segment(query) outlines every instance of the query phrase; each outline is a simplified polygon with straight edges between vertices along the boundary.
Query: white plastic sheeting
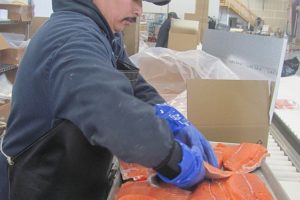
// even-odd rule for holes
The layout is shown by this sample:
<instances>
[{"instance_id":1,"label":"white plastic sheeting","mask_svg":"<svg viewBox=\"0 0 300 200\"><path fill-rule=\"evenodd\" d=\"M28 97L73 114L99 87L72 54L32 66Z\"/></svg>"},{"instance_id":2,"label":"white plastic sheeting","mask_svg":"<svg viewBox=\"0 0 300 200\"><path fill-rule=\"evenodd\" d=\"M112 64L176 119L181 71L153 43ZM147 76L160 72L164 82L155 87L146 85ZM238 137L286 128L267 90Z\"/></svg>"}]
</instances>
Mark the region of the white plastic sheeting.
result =
<instances>
[{"instance_id":1,"label":"white plastic sheeting","mask_svg":"<svg viewBox=\"0 0 300 200\"><path fill-rule=\"evenodd\" d=\"M149 83L155 87L162 96L167 100L169 104L177 108L180 112L186 116L187 112L187 105L186 80L198 78L205 79L239 79L237 75L230 70L221 60L200 50L181 51L176 51L165 48L157 48L153 47L144 50L130 57L130 58L136 66L140 68L140 72Z\"/></svg>"}]
</instances>

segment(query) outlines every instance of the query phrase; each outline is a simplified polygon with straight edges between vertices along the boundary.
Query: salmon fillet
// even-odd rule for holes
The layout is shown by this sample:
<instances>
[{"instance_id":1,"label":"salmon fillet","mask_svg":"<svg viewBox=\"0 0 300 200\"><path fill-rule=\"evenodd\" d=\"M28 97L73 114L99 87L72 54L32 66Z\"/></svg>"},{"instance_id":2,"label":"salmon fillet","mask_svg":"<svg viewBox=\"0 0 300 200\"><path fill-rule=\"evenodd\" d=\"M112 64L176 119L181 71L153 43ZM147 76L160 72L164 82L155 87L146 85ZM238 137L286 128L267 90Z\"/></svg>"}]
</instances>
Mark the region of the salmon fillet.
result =
<instances>
[{"instance_id":1,"label":"salmon fillet","mask_svg":"<svg viewBox=\"0 0 300 200\"><path fill-rule=\"evenodd\" d=\"M248 174L260 166L263 160L268 154L267 150L262 146L258 144L244 143L239 145L231 146L219 143L214 146L220 168L216 168L205 162L204 165L206 172L206 180L200 183L192 193L189 191L177 188L171 185L165 183L161 183L158 185L154 185L147 179L156 173L151 169L149 169L137 164L131 163L120 162L121 173L124 180L134 180L133 182L129 181L122 185L117 195L116 200L183 200L203 200L240 200L244 199L251 200L269 200L273 199L272 195L262 181L254 174Z\"/></svg>"},{"instance_id":2,"label":"salmon fillet","mask_svg":"<svg viewBox=\"0 0 300 200\"><path fill-rule=\"evenodd\" d=\"M235 173L236 172L229 171L225 171L218 168L215 168L215 167L211 165L206 162L204 162L205 172L206 170L205 177L205 178L210 179L220 179L229 177Z\"/></svg>"},{"instance_id":3,"label":"salmon fillet","mask_svg":"<svg viewBox=\"0 0 300 200\"><path fill-rule=\"evenodd\" d=\"M216 155L219 163L221 164L220 167L221 169L223 166L223 162L227 160L238 150L239 146L240 145L226 145L222 143L217 143L214 147L214 152L216 152Z\"/></svg>"},{"instance_id":4,"label":"salmon fillet","mask_svg":"<svg viewBox=\"0 0 300 200\"><path fill-rule=\"evenodd\" d=\"M251 200L273 200L273 196L265 185L257 175L249 173L245 174L237 174L233 175L229 178L226 181L226 187L232 196L232 200L240 200L244 199Z\"/></svg>"},{"instance_id":5,"label":"salmon fillet","mask_svg":"<svg viewBox=\"0 0 300 200\"><path fill-rule=\"evenodd\" d=\"M171 185L165 183L161 183L159 186L155 186L151 185L148 181L138 181L140 182L129 181L122 185L116 196L116 200L187 200L189 197L191 193L190 191L184 190Z\"/></svg>"},{"instance_id":6,"label":"salmon fillet","mask_svg":"<svg viewBox=\"0 0 300 200\"><path fill-rule=\"evenodd\" d=\"M191 195L189 199L190 200L232 200L231 195L227 190L227 188L225 188L225 179L221 179L223 180L218 180L212 181L206 180L201 183Z\"/></svg>"},{"instance_id":7,"label":"salmon fillet","mask_svg":"<svg viewBox=\"0 0 300 200\"><path fill-rule=\"evenodd\" d=\"M151 176L153 174L155 174L155 171L151 169L135 163L127 163L123 161L119 161L120 165L120 169L123 180L127 180L142 181L147 180L147 178Z\"/></svg>"},{"instance_id":8,"label":"salmon fillet","mask_svg":"<svg viewBox=\"0 0 300 200\"><path fill-rule=\"evenodd\" d=\"M249 174L234 174L228 178L211 181L206 180L200 184L196 189L191 195L189 200L203 200L201 199L210 200L273 200L273 197L265 185L260 179L259 177L254 174L247 173Z\"/></svg>"},{"instance_id":9,"label":"salmon fillet","mask_svg":"<svg viewBox=\"0 0 300 200\"><path fill-rule=\"evenodd\" d=\"M115 199L118 200L244 200L273 200L273 196L265 185L260 179L259 177L254 174L235 174L227 178L210 181L211 180L207 180L203 181L192 193L189 191L177 188L171 185L163 183L158 186L154 186L145 181L136 182L132 181L126 183L122 185Z\"/></svg>"},{"instance_id":10,"label":"salmon fillet","mask_svg":"<svg viewBox=\"0 0 300 200\"><path fill-rule=\"evenodd\" d=\"M262 162L268 154L268 152L266 148L259 144L246 143L242 143L242 144L232 147L227 147L225 151L226 153L230 152L230 157L229 155L223 156L223 165L224 169L241 173L248 173L253 171L259 167L260 167Z\"/></svg>"}]
</instances>

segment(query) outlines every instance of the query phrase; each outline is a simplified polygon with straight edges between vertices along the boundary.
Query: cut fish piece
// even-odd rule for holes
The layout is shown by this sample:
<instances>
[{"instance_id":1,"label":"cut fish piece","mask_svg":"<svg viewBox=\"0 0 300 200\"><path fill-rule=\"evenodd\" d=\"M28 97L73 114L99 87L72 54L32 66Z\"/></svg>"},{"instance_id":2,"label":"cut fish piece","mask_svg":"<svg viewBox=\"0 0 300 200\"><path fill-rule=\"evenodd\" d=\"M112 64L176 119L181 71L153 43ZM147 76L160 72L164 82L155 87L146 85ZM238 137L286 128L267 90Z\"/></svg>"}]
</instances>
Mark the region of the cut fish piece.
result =
<instances>
[{"instance_id":1,"label":"cut fish piece","mask_svg":"<svg viewBox=\"0 0 300 200\"><path fill-rule=\"evenodd\" d=\"M230 171L225 171L218 168L215 168L215 167L211 165L206 162L204 162L204 166L206 171L205 177L209 179L219 179L226 178L234 174L234 172Z\"/></svg>"},{"instance_id":2,"label":"cut fish piece","mask_svg":"<svg viewBox=\"0 0 300 200\"><path fill-rule=\"evenodd\" d=\"M127 163L123 161L119 161L120 165L120 169L123 180L129 180L131 179L135 181L143 181L147 180L148 177L150 177L150 175L155 174L155 171L151 169L135 163Z\"/></svg>"}]
</instances>

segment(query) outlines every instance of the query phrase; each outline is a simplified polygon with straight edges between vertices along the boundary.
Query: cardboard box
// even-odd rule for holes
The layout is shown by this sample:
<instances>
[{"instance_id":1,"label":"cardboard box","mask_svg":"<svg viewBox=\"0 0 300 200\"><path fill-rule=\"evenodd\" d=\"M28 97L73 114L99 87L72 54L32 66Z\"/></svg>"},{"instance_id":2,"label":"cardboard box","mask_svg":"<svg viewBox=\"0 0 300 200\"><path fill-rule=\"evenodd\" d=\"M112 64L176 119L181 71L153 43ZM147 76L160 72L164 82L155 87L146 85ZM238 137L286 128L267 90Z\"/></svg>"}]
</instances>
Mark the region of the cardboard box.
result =
<instances>
[{"instance_id":1,"label":"cardboard box","mask_svg":"<svg viewBox=\"0 0 300 200\"><path fill-rule=\"evenodd\" d=\"M192 34L178 33L170 32L169 35L168 48L179 51L184 51L189 50L196 49L198 42L198 34Z\"/></svg>"},{"instance_id":2,"label":"cardboard box","mask_svg":"<svg viewBox=\"0 0 300 200\"><path fill-rule=\"evenodd\" d=\"M33 13L34 9L33 6L27 5L8 4L7 4L0 4L0 9L3 9L8 10L8 19L16 21L21 21L25 22L27 21L31 21L32 17L33 17Z\"/></svg>"},{"instance_id":3,"label":"cardboard box","mask_svg":"<svg viewBox=\"0 0 300 200\"><path fill-rule=\"evenodd\" d=\"M199 25L198 30L199 28L198 37L198 43L202 41L204 33L208 28L208 16L204 16L190 13L185 13L184 18L186 20L190 20L199 21Z\"/></svg>"},{"instance_id":4,"label":"cardboard box","mask_svg":"<svg viewBox=\"0 0 300 200\"><path fill-rule=\"evenodd\" d=\"M197 21L188 20L172 19L170 31L169 30L168 48L179 51L184 51L189 50L196 49L198 44L199 38L199 22Z\"/></svg>"},{"instance_id":5,"label":"cardboard box","mask_svg":"<svg viewBox=\"0 0 300 200\"><path fill-rule=\"evenodd\" d=\"M3 64L11 64L18 65L20 62L24 54L25 50L25 48L8 48L10 49L1 50L0 53L0 62Z\"/></svg>"},{"instance_id":6,"label":"cardboard box","mask_svg":"<svg viewBox=\"0 0 300 200\"><path fill-rule=\"evenodd\" d=\"M204 35L203 50L208 53L219 58L234 72L239 76L241 80L187 80L187 108L189 120L210 140L220 142L238 143L245 142L261 143L266 147L268 138L270 125L274 109L274 103L277 97L278 88L287 43L286 39L282 39L271 37L266 37L237 33L233 33L222 31L208 29Z\"/></svg>"},{"instance_id":7,"label":"cardboard box","mask_svg":"<svg viewBox=\"0 0 300 200\"><path fill-rule=\"evenodd\" d=\"M263 80L211 80L196 79L187 81L187 110L188 118L206 137L209 141L236 143L246 142L261 143L265 146L267 145L269 126L269 118L270 98L268 82Z\"/></svg>"},{"instance_id":8,"label":"cardboard box","mask_svg":"<svg viewBox=\"0 0 300 200\"><path fill-rule=\"evenodd\" d=\"M201 23L208 23L208 16L201 16L191 13L185 13L184 15L184 19L187 20L199 21Z\"/></svg>"},{"instance_id":9,"label":"cardboard box","mask_svg":"<svg viewBox=\"0 0 300 200\"><path fill-rule=\"evenodd\" d=\"M0 33L0 63L3 64L15 64L15 65L19 64L24 54L25 50L26 49L22 47L18 48L12 48L3 36Z\"/></svg>"},{"instance_id":10,"label":"cardboard box","mask_svg":"<svg viewBox=\"0 0 300 200\"><path fill-rule=\"evenodd\" d=\"M124 36L124 40L125 48L127 52L128 56L130 56L138 52L139 48L139 22L132 24L131 25L126 27L123 32Z\"/></svg>"},{"instance_id":11,"label":"cardboard box","mask_svg":"<svg viewBox=\"0 0 300 200\"><path fill-rule=\"evenodd\" d=\"M286 51L287 39L283 38L269 37L265 37L258 35L254 35L209 29L204 34L203 46L202 50L219 58L235 73L243 80L268 80L270 83L271 97L271 101L269 113L270 124L271 123L279 87L282 69Z\"/></svg>"},{"instance_id":12,"label":"cardboard box","mask_svg":"<svg viewBox=\"0 0 300 200\"><path fill-rule=\"evenodd\" d=\"M10 45L9 44L4 37L0 34L0 50L6 49L10 48Z\"/></svg>"},{"instance_id":13,"label":"cardboard box","mask_svg":"<svg viewBox=\"0 0 300 200\"><path fill-rule=\"evenodd\" d=\"M9 102L3 105L0 105L0 121L5 122L7 122L10 111L10 104Z\"/></svg>"},{"instance_id":14,"label":"cardboard box","mask_svg":"<svg viewBox=\"0 0 300 200\"><path fill-rule=\"evenodd\" d=\"M7 122L10 111L10 103L8 103L4 104L5 105L0 104L0 136L2 135L5 128L6 122Z\"/></svg>"},{"instance_id":15,"label":"cardboard box","mask_svg":"<svg viewBox=\"0 0 300 200\"><path fill-rule=\"evenodd\" d=\"M6 24L0 25L0 34L1 32L8 33L15 33L22 34L26 36L26 38L28 38L29 30L29 24L25 23L19 23L15 24Z\"/></svg>"}]
</instances>

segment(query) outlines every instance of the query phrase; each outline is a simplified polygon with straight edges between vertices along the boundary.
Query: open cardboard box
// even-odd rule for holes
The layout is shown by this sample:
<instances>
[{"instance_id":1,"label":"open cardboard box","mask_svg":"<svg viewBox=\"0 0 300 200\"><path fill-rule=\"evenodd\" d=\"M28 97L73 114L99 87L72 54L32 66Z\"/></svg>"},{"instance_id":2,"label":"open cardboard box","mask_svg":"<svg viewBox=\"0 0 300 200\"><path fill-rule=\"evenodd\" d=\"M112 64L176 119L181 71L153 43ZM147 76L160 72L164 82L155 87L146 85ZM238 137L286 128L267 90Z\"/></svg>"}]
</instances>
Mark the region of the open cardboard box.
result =
<instances>
[{"instance_id":1,"label":"open cardboard box","mask_svg":"<svg viewBox=\"0 0 300 200\"><path fill-rule=\"evenodd\" d=\"M265 147L267 144L269 125L269 116L270 98L268 82L262 80L258 81L252 80L221 80L196 79L187 81L187 109L188 119L205 135L208 140L212 141L234 143L248 142L257 143L262 143Z\"/></svg>"},{"instance_id":2,"label":"open cardboard box","mask_svg":"<svg viewBox=\"0 0 300 200\"><path fill-rule=\"evenodd\" d=\"M233 71L238 75L242 74L241 80L187 80L187 112L188 118L210 141L235 143L248 142L261 143L265 146L267 146L269 131L269 126L272 120L273 112L277 95L281 72L287 43L286 39L227 32L208 29L204 36L203 50L210 54L219 58Z\"/></svg>"}]
</instances>

